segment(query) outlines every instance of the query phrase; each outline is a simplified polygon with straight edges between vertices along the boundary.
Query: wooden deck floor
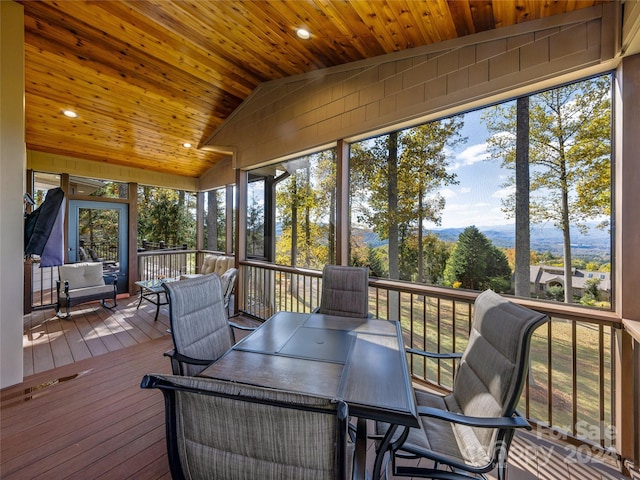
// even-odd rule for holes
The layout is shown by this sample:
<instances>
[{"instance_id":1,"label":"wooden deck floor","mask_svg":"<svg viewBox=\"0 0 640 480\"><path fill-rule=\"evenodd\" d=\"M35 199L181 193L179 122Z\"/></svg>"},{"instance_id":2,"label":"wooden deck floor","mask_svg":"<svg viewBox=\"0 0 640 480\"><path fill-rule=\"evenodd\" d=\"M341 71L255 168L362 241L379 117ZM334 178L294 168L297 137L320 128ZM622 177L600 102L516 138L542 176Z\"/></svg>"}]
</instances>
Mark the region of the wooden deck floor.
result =
<instances>
[{"instance_id":1,"label":"wooden deck floor","mask_svg":"<svg viewBox=\"0 0 640 480\"><path fill-rule=\"evenodd\" d=\"M56 320L52 310L37 312L25 318L25 382L0 391L0 476L3 480L45 478L54 479L155 479L170 478L166 450L164 424L164 406L160 392L139 389L139 383L145 373L169 373L169 361L161 354L171 347L171 338L166 332L168 321L165 306L154 323L155 306L144 302L136 312L137 298L120 300L118 309L111 312L93 305L75 307L71 320ZM585 451L527 434L518 434L512 446L510 461L510 480L553 479L599 479L616 480L625 478L617 472L614 462L584 456ZM370 464L374 460L370 450Z\"/></svg>"},{"instance_id":2,"label":"wooden deck floor","mask_svg":"<svg viewBox=\"0 0 640 480\"><path fill-rule=\"evenodd\" d=\"M31 314L24 316L23 350L24 354L24 377L82 360L129 347L168 335L166 331L169 326L167 306L161 307L158 320L154 321L156 306L144 300L138 309L138 297L119 298L117 308L112 310L105 309L97 302L80 305L73 308L70 319L58 319L53 308L35 311Z\"/></svg>"}]
</instances>

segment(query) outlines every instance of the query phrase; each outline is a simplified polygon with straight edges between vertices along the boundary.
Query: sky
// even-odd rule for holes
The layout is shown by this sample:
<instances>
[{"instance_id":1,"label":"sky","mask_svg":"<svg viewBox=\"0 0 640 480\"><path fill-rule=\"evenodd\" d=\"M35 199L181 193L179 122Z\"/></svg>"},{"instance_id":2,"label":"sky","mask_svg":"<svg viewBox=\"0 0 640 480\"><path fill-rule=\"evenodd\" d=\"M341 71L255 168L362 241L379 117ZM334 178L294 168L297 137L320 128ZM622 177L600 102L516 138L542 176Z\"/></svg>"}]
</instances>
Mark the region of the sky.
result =
<instances>
[{"instance_id":1,"label":"sky","mask_svg":"<svg viewBox=\"0 0 640 480\"><path fill-rule=\"evenodd\" d=\"M467 142L463 145L458 146L451 154L449 159L450 167L448 171L456 174L459 181L459 185L450 185L441 191L446 200L446 205L442 215L441 225L425 224L426 228L430 229L466 227L472 225L480 227L513 224L513 219L507 219L501 209L501 201L508 193L503 186L506 179L506 172L501 169L498 161L488 161L488 155L486 141L488 134L480 120L481 112L477 111L465 114L462 136L467 138Z\"/></svg>"}]
</instances>

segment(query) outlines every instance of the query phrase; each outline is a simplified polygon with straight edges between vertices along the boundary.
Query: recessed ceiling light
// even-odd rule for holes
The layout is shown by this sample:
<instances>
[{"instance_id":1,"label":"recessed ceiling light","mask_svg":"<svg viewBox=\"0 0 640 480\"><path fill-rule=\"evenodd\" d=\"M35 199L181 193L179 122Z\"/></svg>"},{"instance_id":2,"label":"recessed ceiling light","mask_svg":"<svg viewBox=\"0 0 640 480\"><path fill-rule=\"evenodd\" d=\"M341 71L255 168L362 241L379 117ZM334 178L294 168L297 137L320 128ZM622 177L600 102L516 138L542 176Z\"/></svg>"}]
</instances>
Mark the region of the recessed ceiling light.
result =
<instances>
[{"instance_id":1,"label":"recessed ceiling light","mask_svg":"<svg viewBox=\"0 0 640 480\"><path fill-rule=\"evenodd\" d=\"M303 28L298 28L296 31L297 36L300 38L305 40L310 38L311 35L309 31Z\"/></svg>"},{"instance_id":2,"label":"recessed ceiling light","mask_svg":"<svg viewBox=\"0 0 640 480\"><path fill-rule=\"evenodd\" d=\"M185 148L190 148L193 146L190 143L186 142L181 145Z\"/></svg>"},{"instance_id":3,"label":"recessed ceiling light","mask_svg":"<svg viewBox=\"0 0 640 480\"><path fill-rule=\"evenodd\" d=\"M67 109L63 110L62 111L63 115L70 118L77 118L78 116L78 114L74 111Z\"/></svg>"}]
</instances>

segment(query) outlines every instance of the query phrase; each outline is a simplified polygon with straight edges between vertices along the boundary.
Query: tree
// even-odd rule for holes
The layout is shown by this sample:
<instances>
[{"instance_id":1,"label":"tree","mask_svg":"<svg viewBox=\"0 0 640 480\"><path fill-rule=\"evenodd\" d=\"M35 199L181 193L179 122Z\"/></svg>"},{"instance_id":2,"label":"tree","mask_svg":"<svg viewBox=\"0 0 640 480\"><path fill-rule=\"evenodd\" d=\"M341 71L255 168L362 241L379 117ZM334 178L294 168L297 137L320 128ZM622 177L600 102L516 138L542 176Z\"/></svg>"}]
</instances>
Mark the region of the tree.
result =
<instances>
[{"instance_id":1,"label":"tree","mask_svg":"<svg viewBox=\"0 0 640 480\"><path fill-rule=\"evenodd\" d=\"M607 75L545 91L530 97L529 160L531 169L530 188L531 193L530 206L531 223L551 222L563 232L564 286L565 303L573 302L571 243L570 226L575 224L581 231L586 228L585 221L610 217L611 87L611 77ZM514 104L495 106L483 116L492 135L488 140L492 159L500 160L505 168L514 169L516 145L514 134L517 114ZM502 205L506 214L514 215L514 195ZM608 225L608 221L604 220L599 224L603 228ZM514 186L513 176L506 185Z\"/></svg>"},{"instance_id":2,"label":"tree","mask_svg":"<svg viewBox=\"0 0 640 480\"><path fill-rule=\"evenodd\" d=\"M445 120L430 122L403 132L401 140L403 147L399 169L400 193L400 210L399 221L413 226L417 231L417 282L425 282L424 263L424 250L423 233L425 220L439 225L445 204L444 198L439 191L441 187L457 183L456 175L446 172L447 163L446 148L451 148L465 140L459 133L464 124L461 117L452 117Z\"/></svg>"},{"instance_id":3,"label":"tree","mask_svg":"<svg viewBox=\"0 0 640 480\"><path fill-rule=\"evenodd\" d=\"M442 121L432 122L410 129L352 145L351 150L351 199L352 211L356 221L370 226L379 237L388 242L388 263L389 278L423 281L425 277L424 268L424 223L428 221L439 224L444 206L444 199L437 190L444 185L456 183L456 176L446 172L447 162L446 147L451 147L463 140L458 133L463 125L461 117L453 117ZM408 258L415 254L415 258Z\"/></svg>"},{"instance_id":4,"label":"tree","mask_svg":"<svg viewBox=\"0 0 640 480\"><path fill-rule=\"evenodd\" d=\"M257 195L256 188L251 189L251 196L248 203L247 212L247 245L246 247L248 255L260 256L264 256L264 201Z\"/></svg>"},{"instance_id":5,"label":"tree","mask_svg":"<svg viewBox=\"0 0 640 480\"><path fill-rule=\"evenodd\" d=\"M187 244L190 248L195 248L195 194L187 192L158 187L143 186L138 188L138 239L141 244L143 239L155 242L163 241L167 245L178 245Z\"/></svg>"},{"instance_id":6,"label":"tree","mask_svg":"<svg viewBox=\"0 0 640 480\"><path fill-rule=\"evenodd\" d=\"M335 148L289 161L284 165L286 170L276 181L276 208L278 220L281 230L276 246L276 261L281 264L320 269L327 263L335 261L335 206L336 200L335 159L336 155Z\"/></svg>"},{"instance_id":7,"label":"tree","mask_svg":"<svg viewBox=\"0 0 640 480\"><path fill-rule=\"evenodd\" d=\"M522 97L517 99L516 126L515 183L516 188L515 193L515 267L514 284L515 296L530 297L530 218L529 211L530 195L529 150L529 97Z\"/></svg>"},{"instance_id":8,"label":"tree","mask_svg":"<svg viewBox=\"0 0 640 480\"><path fill-rule=\"evenodd\" d=\"M207 192L207 206L205 223L206 249L211 250L226 251L226 213L225 209L226 201L226 190L224 187Z\"/></svg>"},{"instance_id":9,"label":"tree","mask_svg":"<svg viewBox=\"0 0 640 480\"><path fill-rule=\"evenodd\" d=\"M207 246L207 250L217 250L218 244L218 232L216 227L218 215L218 204L216 191L209 191L207 195L207 214L206 218Z\"/></svg>"},{"instance_id":10,"label":"tree","mask_svg":"<svg viewBox=\"0 0 640 480\"><path fill-rule=\"evenodd\" d=\"M507 291L510 284L511 271L505 254L491 243L491 241L474 226L469 226L461 233L446 264L444 275L444 284L451 286L458 283L461 288L476 290L491 288L499 292Z\"/></svg>"},{"instance_id":11,"label":"tree","mask_svg":"<svg viewBox=\"0 0 640 480\"><path fill-rule=\"evenodd\" d=\"M583 295L580 300L580 303L584 305L593 305L600 300L600 295L599 288L601 281L599 278L590 278L585 281L584 291Z\"/></svg>"}]
</instances>

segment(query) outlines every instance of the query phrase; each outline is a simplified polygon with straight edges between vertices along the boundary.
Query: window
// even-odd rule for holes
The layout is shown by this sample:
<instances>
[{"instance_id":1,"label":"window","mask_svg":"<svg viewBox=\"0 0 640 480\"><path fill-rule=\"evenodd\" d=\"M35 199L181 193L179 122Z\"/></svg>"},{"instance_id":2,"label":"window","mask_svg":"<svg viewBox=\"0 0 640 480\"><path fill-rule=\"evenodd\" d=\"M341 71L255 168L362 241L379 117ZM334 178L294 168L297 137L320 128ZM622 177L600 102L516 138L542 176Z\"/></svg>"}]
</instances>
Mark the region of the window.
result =
<instances>
[{"instance_id":1,"label":"window","mask_svg":"<svg viewBox=\"0 0 640 480\"><path fill-rule=\"evenodd\" d=\"M610 272L611 250L611 75L603 75L475 111L431 122L352 144L350 154L350 179L351 263L369 265L373 276L475 290L491 288L498 292L579 302L580 290L574 277L578 268L591 273ZM537 284L533 272L535 267L553 267L562 280L555 285L552 298ZM608 302L593 302L593 306L609 308Z\"/></svg>"},{"instance_id":2,"label":"window","mask_svg":"<svg viewBox=\"0 0 640 480\"><path fill-rule=\"evenodd\" d=\"M138 208L138 248L149 249L179 247L185 245L190 249L195 249L196 213L196 193L159 187L139 186L137 194Z\"/></svg>"},{"instance_id":3,"label":"window","mask_svg":"<svg viewBox=\"0 0 640 480\"><path fill-rule=\"evenodd\" d=\"M268 250L265 247L265 229L268 223L266 219L266 214L265 210L266 200L265 194L266 188L266 181L265 177L258 177L250 180L248 186L247 214L246 241L247 256L250 258L261 258L266 259Z\"/></svg>"},{"instance_id":4,"label":"window","mask_svg":"<svg viewBox=\"0 0 640 480\"><path fill-rule=\"evenodd\" d=\"M247 229L247 255L264 256L281 265L294 266L321 270L326 263L335 263L335 237L336 185L335 175L336 153L334 148L258 169L251 172L248 188ZM273 196L275 203L272 207L268 200ZM266 251L259 250L266 244Z\"/></svg>"},{"instance_id":5,"label":"window","mask_svg":"<svg viewBox=\"0 0 640 480\"><path fill-rule=\"evenodd\" d=\"M320 270L328 263L335 263L335 222L336 200L336 181L335 177L336 153L335 148L288 161L280 164L276 180L276 223L277 227L276 246L276 263Z\"/></svg>"},{"instance_id":6,"label":"window","mask_svg":"<svg viewBox=\"0 0 640 480\"><path fill-rule=\"evenodd\" d=\"M204 233L205 237L204 241L205 249L210 250L224 252L226 251L226 187L221 188L205 192L204 197L204 206L205 210L204 219Z\"/></svg>"},{"instance_id":7,"label":"window","mask_svg":"<svg viewBox=\"0 0 640 480\"><path fill-rule=\"evenodd\" d=\"M70 195L126 199L128 198L128 184L126 183L117 182L95 179L71 176L69 180Z\"/></svg>"}]
</instances>

